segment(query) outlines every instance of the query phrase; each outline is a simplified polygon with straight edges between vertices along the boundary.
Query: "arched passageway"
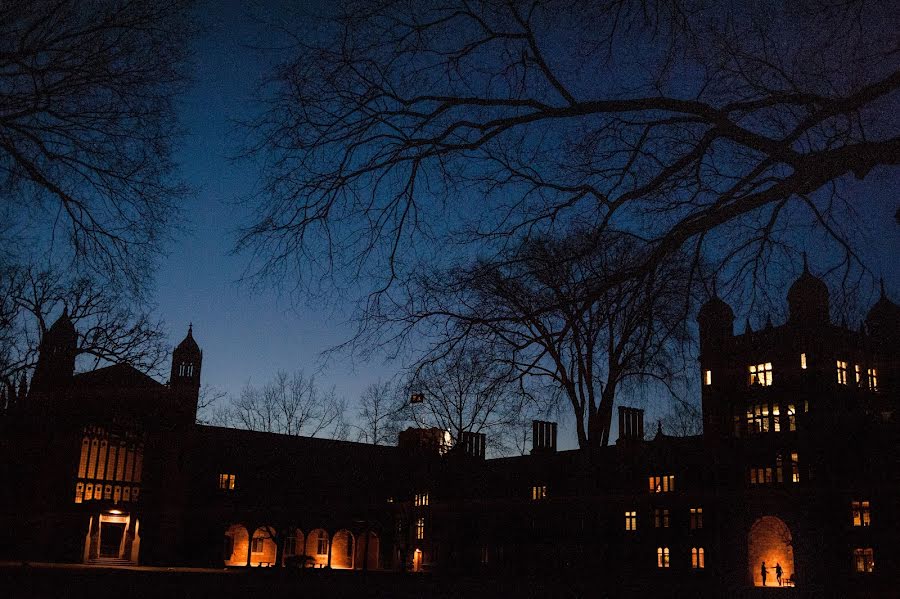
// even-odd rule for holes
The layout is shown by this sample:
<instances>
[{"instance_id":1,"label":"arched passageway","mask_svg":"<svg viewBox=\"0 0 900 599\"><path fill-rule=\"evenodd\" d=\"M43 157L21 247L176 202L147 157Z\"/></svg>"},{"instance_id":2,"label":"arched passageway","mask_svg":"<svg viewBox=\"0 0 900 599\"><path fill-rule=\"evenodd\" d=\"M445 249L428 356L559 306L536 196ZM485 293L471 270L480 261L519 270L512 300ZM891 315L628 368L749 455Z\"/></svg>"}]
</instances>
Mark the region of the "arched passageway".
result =
<instances>
[{"instance_id":1,"label":"arched passageway","mask_svg":"<svg viewBox=\"0 0 900 599\"><path fill-rule=\"evenodd\" d=\"M380 568L379 557L380 552L379 541L379 536L375 533L370 531L360 535L356 544L357 545L355 553L355 569L362 569L375 570Z\"/></svg>"},{"instance_id":2,"label":"arched passageway","mask_svg":"<svg viewBox=\"0 0 900 599\"><path fill-rule=\"evenodd\" d=\"M245 566L247 562L248 542L249 536L247 530L243 525L237 524L232 524L225 531L223 542L223 558L225 566Z\"/></svg>"},{"instance_id":3,"label":"arched passageway","mask_svg":"<svg viewBox=\"0 0 900 599\"><path fill-rule=\"evenodd\" d=\"M754 586L763 586L763 564L767 571L765 586L778 586L776 571L777 566L781 567L783 583L787 583L794 574L794 562L791 533L787 525L779 518L772 516L764 516L754 522L748 535L748 565L750 577Z\"/></svg>"},{"instance_id":4,"label":"arched passageway","mask_svg":"<svg viewBox=\"0 0 900 599\"><path fill-rule=\"evenodd\" d=\"M277 550L275 529L270 526L263 526L255 529L250 545L250 566L272 566L276 565Z\"/></svg>"},{"instance_id":5,"label":"arched passageway","mask_svg":"<svg viewBox=\"0 0 900 599\"><path fill-rule=\"evenodd\" d=\"M302 530L295 528L291 528L286 531L283 541L283 562L288 565L288 560L299 559L298 556L305 556L305 536ZM298 563L299 567L305 565L302 561Z\"/></svg>"},{"instance_id":6,"label":"arched passageway","mask_svg":"<svg viewBox=\"0 0 900 599\"><path fill-rule=\"evenodd\" d=\"M355 561L354 555L355 544L353 535L348 530L344 529L335 533L332 543L331 550L332 554L331 561L332 568L339 569L353 569Z\"/></svg>"},{"instance_id":7,"label":"arched passageway","mask_svg":"<svg viewBox=\"0 0 900 599\"><path fill-rule=\"evenodd\" d=\"M324 529L318 528L309 532L306 539L306 554L313 559L308 563L317 567L322 567L328 564L329 535Z\"/></svg>"}]
</instances>

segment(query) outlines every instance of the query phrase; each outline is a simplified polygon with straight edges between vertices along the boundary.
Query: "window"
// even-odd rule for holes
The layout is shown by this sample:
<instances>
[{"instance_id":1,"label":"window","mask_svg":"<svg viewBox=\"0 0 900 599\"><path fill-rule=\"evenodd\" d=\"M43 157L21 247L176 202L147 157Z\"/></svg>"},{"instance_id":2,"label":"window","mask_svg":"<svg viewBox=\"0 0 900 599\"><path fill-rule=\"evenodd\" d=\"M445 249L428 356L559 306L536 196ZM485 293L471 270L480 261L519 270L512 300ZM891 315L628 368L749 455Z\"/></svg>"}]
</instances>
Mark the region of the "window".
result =
<instances>
[{"instance_id":1,"label":"window","mask_svg":"<svg viewBox=\"0 0 900 599\"><path fill-rule=\"evenodd\" d=\"M709 387L712 383L712 371L710 370L705 370L704 377L704 384Z\"/></svg>"},{"instance_id":2,"label":"window","mask_svg":"<svg viewBox=\"0 0 900 599\"><path fill-rule=\"evenodd\" d=\"M780 415L780 409L778 404L773 404L772 409L772 416L773 428L774 432L780 432L781 428Z\"/></svg>"},{"instance_id":3,"label":"window","mask_svg":"<svg viewBox=\"0 0 900 599\"><path fill-rule=\"evenodd\" d=\"M625 511L625 531L635 531L637 528L637 520L636 511Z\"/></svg>"},{"instance_id":4,"label":"window","mask_svg":"<svg viewBox=\"0 0 900 599\"><path fill-rule=\"evenodd\" d=\"M537 486L532 486L532 500L536 501L547 498L547 489L546 485L541 485Z\"/></svg>"},{"instance_id":5,"label":"window","mask_svg":"<svg viewBox=\"0 0 900 599\"><path fill-rule=\"evenodd\" d=\"M854 381L856 385L860 385L859 384L861 380L861 367L858 363L854 367Z\"/></svg>"},{"instance_id":6,"label":"window","mask_svg":"<svg viewBox=\"0 0 900 599\"><path fill-rule=\"evenodd\" d=\"M775 471L776 479L778 483L783 483L783 459L781 454L778 454L776 458L776 464Z\"/></svg>"},{"instance_id":7,"label":"window","mask_svg":"<svg viewBox=\"0 0 900 599\"><path fill-rule=\"evenodd\" d=\"M251 553L263 553L264 543L265 539L261 536L254 536L252 540L251 547Z\"/></svg>"},{"instance_id":8,"label":"window","mask_svg":"<svg viewBox=\"0 0 900 599\"><path fill-rule=\"evenodd\" d=\"M800 356L800 361L801 369L807 369L807 358L805 353L801 353Z\"/></svg>"},{"instance_id":9,"label":"window","mask_svg":"<svg viewBox=\"0 0 900 599\"><path fill-rule=\"evenodd\" d=\"M416 539L419 540L425 539L424 538L425 521L424 517L421 517L416 520Z\"/></svg>"},{"instance_id":10,"label":"window","mask_svg":"<svg viewBox=\"0 0 900 599\"><path fill-rule=\"evenodd\" d=\"M219 479L218 488L222 490L235 490L235 475L222 473L223 474L219 474Z\"/></svg>"},{"instance_id":11,"label":"window","mask_svg":"<svg viewBox=\"0 0 900 599\"><path fill-rule=\"evenodd\" d=\"M794 404L788 404L788 413L787 411L788 419L788 431L796 431L796 409Z\"/></svg>"},{"instance_id":12,"label":"window","mask_svg":"<svg viewBox=\"0 0 900 599\"><path fill-rule=\"evenodd\" d=\"M749 384L752 385L757 384L763 386L768 386L772 385L772 363L760 363L762 364L750 365L749 368Z\"/></svg>"},{"instance_id":13,"label":"window","mask_svg":"<svg viewBox=\"0 0 900 599\"><path fill-rule=\"evenodd\" d=\"M772 483L772 467L757 467L750 469L750 484L767 484Z\"/></svg>"},{"instance_id":14,"label":"window","mask_svg":"<svg viewBox=\"0 0 900 599\"><path fill-rule=\"evenodd\" d=\"M84 500L87 501L92 499L93 497L93 485L92 483L88 483L85 487L85 491Z\"/></svg>"},{"instance_id":15,"label":"window","mask_svg":"<svg viewBox=\"0 0 900 599\"><path fill-rule=\"evenodd\" d=\"M690 508L690 529L703 529L703 512L702 508Z\"/></svg>"},{"instance_id":16,"label":"window","mask_svg":"<svg viewBox=\"0 0 900 599\"><path fill-rule=\"evenodd\" d=\"M877 376L877 368L867 368L867 375L868 389L871 391L878 391Z\"/></svg>"},{"instance_id":17,"label":"window","mask_svg":"<svg viewBox=\"0 0 900 599\"><path fill-rule=\"evenodd\" d=\"M768 404L756 404L748 407L747 414L747 429L750 434L763 433L769 432L770 428L770 413Z\"/></svg>"},{"instance_id":18,"label":"window","mask_svg":"<svg viewBox=\"0 0 900 599\"><path fill-rule=\"evenodd\" d=\"M798 453L792 451L791 456L792 478L792 483L799 483L800 481L799 464Z\"/></svg>"},{"instance_id":19,"label":"window","mask_svg":"<svg viewBox=\"0 0 900 599\"><path fill-rule=\"evenodd\" d=\"M296 536L289 536L285 538L284 549L284 556L292 556L296 554Z\"/></svg>"},{"instance_id":20,"label":"window","mask_svg":"<svg viewBox=\"0 0 900 599\"><path fill-rule=\"evenodd\" d=\"M417 493L414 498L414 502L415 506L419 507L424 506L429 506L429 493Z\"/></svg>"},{"instance_id":21,"label":"window","mask_svg":"<svg viewBox=\"0 0 900 599\"><path fill-rule=\"evenodd\" d=\"M852 515L853 527L866 527L870 526L870 501L851 501Z\"/></svg>"},{"instance_id":22,"label":"window","mask_svg":"<svg viewBox=\"0 0 900 599\"><path fill-rule=\"evenodd\" d=\"M649 476L649 490L651 493L674 492L674 475L666 475L662 476Z\"/></svg>"},{"instance_id":23,"label":"window","mask_svg":"<svg viewBox=\"0 0 900 599\"><path fill-rule=\"evenodd\" d=\"M669 568L670 563L669 558L670 558L669 547L658 547L657 552L657 568Z\"/></svg>"},{"instance_id":24,"label":"window","mask_svg":"<svg viewBox=\"0 0 900 599\"><path fill-rule=\"evenodd\" d=\"M838 384L845 385L847 384L847 376L848 364L846 361L836 360L837 376L837 380Z\"/></svg>"},{"instance_id":25,"label":"window","mask_svg":"<svg viewBox=\"0 0 900 599\"><path fill-rule=\"evenodd\" d=\"M691 549L691 561L692 569L696 570L705 568L705 553L704 548L700 547L700 548L695 547Z\"/></svg>"},{"instance_id":26,"label":"window","mask_svg":"<svg viewBox=\"0 0 900 599\"><path fill-rule=\"evenodd\" d=\"M78 482L75 489L75 496L74 503L78 504L82 503L83 499L84 487L84 483Z\"/></svg>"},{"instance_id":27,"label":"window","mask_svg":"<svg viewBox=\"0 0 900 599\"><path fill-rule=\"evenodd\" d=\"M857 548L853 550L855 571L861 573L872 573L874 570L874 554L872 548Z\"/></svg>"},{"instance_id":28,"label":"window","mask_svg":"<svg viewBox=\"0 0 900 599\"><path fill-rule=\"evenodd\" d=\"M317 541L317 555L327 555L328 551L328 538L326 532L320 530L318 534Z\"/></svg>"},{"instance_id":29,"label":"window","mask_svg":"<svg viewBox=\"0 0 900 599\"><path fill-rule=\"evenodd\" d=\"M654 524L656 528L669 528L670 522L670 514L669 509L661 508L656 508L654 511Z\"/></svg>"}]
</instances>

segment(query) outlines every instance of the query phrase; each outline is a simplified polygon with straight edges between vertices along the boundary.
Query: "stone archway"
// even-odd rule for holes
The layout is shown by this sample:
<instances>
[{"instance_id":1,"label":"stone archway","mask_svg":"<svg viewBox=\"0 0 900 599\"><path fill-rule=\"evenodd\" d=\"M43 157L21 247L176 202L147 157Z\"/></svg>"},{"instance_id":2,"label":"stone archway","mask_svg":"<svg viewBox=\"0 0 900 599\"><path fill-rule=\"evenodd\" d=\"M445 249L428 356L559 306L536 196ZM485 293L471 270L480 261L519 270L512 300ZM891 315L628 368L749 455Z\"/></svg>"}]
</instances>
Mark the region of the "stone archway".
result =
<instances>
[{"instance_id":1,"label":"stone archway","mask_svg":"<svg viewBox=\"0 0 900 599\"><path fill-rule=\"evenodd\" d=\"M317 528L309 532L306 538L306 555L311 556L312 559L310 563L315 567L323 567L328 565L328 555L331 540L327 531L321 528Z\"/></svg>"},{"instance_id":2,"label":"stone archway","mask_svg":"<svg viewBox=\"0 0 900 599\"><path fill-rule=\"evenodd\" d=\"M246 566L247 562L249 535L246 528L240 524L233 524L226 530L223 541L223 554L225 566Z\"/></svg>"},{"instance_id":3,"label":"stone archway","mask_svg":"<svg viewBox=\"0 0 900 599\"><path fill-rule=\"evenodd\" d=\"M763 586L762 567L763 562L768 570L765 586L778 586L776 575L776 565L780 565L783 572L783 581L787 582L794 573L794 559L791 533L788 527L781 519L774 516L763 516L755 521L751 527L748 536L748 569L752 586Z\"/></svg>"},{"instance_id":4,"label":"stone archway","mask_svg":"<svg viewBox=\"0 0 900 599\"><path fill-rule=\"evenodd\" d=\"M356 542L351 532L345 529L341 529L335 533L332 541L331 550L332 554L331 561L331 567L337 569L352 569L355 563L354 556Z\"/></svg>"}]
</instances>

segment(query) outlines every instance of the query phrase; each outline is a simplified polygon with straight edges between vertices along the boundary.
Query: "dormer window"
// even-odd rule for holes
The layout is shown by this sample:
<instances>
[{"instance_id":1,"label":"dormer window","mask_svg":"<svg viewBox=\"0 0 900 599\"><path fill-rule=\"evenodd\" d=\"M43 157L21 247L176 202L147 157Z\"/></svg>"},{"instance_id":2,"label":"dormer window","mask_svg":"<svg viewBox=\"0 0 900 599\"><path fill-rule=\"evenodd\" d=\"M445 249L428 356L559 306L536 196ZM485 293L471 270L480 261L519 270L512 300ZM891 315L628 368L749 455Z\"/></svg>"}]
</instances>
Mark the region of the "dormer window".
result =
<instances>
[{"instance_id":1,"label":"dormer window","mask_svg":"<svg viewBox=\"0 0 900 599\"><path fill-rule=\"evenodd\" d=\"M751 365L748 367L749 373L749 385L755 385L768 386L772 385L772 363L762 363L760 364Z\"/></svg>"},{"instance_id":2,"label":"dormer window","mask_svg":"<svg viewBox=\"0 0 900 599\"><path fill-rule=\"evenodd\" d=\"M848 381L848 361L836 360L837 383L841 385L847 385Z\"/></svg>"}]
</instances>

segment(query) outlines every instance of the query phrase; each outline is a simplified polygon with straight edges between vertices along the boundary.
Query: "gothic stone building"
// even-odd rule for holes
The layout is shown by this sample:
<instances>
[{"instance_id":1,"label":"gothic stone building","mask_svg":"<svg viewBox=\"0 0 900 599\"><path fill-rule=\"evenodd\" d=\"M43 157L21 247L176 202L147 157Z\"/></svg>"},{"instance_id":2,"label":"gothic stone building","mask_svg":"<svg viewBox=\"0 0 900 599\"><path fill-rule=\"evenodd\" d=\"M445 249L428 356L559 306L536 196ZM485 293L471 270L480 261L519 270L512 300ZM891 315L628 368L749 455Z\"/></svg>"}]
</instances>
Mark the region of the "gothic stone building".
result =
<instances>
[{"instance_id":1,"label":"gothic stone building","mask_svg":"<svg viewBox=\"0 0 900 599\"><path fill-rule=\"evenodd\" d=\"M409 429L390 447L211 427L195 424L203 355L190 331L174 352L170 380L164 385L124 364L73 376L75 330L65 313L47 333L27 400L7 412L2 424L2 529L0 553L11 558L110 564L125 563L242 567L283 566L370 570L497 572L566 572L598 575L609 588L664 588L720 594L741 592L762 584L765 563L768 586L789 585L818 594L857 595L892 594L900 568L898 507L900 464L898 413L900 308L882 294L859 331L831 323L827 287L806 270L788 292L788 322L735 335L732 308L715 297L698 314L704 434L695 437L645 436L642 410L619 407L619 442L593 450L556 451L556 424L535 421L531 455L485 460L483 435L471 434L451 445L442 430Z\"/></svg>"}]
</instances>

